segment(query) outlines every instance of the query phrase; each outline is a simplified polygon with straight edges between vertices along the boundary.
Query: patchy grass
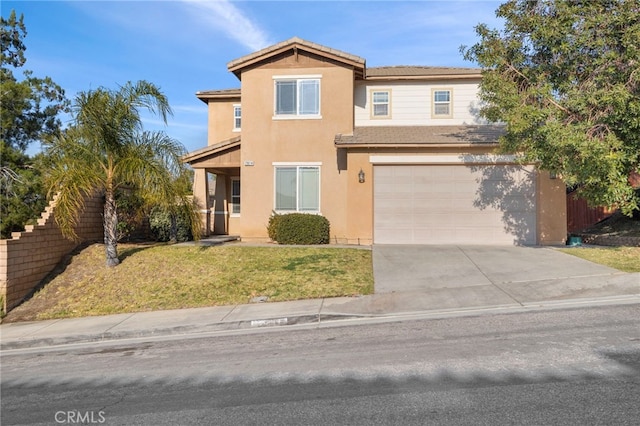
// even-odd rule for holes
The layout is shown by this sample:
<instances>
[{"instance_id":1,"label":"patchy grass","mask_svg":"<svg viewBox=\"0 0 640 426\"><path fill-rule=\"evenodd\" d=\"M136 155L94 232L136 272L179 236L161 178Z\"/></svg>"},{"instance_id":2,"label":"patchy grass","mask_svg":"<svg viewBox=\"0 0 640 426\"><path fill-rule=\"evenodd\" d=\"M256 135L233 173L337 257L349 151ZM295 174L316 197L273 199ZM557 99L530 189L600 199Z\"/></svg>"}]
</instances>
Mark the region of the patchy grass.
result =
<instances>
[{"instance_id":1,"label":"patchy grass","mask_svg":"<svg viewBox=\"0 0 640 426\"><path fill-rule=\"evenodd\" d=\"M560 249L564 252L590 261L596 263L604 265L626 272L640 272L640 247L582 247L578 248L572 248Z\"/></svg>"},{"instance_id":2,"label":"patchy grass","mask_svg":"<svg viewBox=\"0 0 640 426\"><path fill-rule=\"evenodd\" d=\"M96 244L84 249L72 257L65 270L56 276L28 301L10 312L4 320L8 322L185 308L248 303L252 297L267 296L269 301L278 301L371 294L373 290L371 251L358 249L303 247L264 247L228 245L210 247L165 245L119 245L121 264L113 269L104 266L104 245Z\"/></svg>"}]
</instances>

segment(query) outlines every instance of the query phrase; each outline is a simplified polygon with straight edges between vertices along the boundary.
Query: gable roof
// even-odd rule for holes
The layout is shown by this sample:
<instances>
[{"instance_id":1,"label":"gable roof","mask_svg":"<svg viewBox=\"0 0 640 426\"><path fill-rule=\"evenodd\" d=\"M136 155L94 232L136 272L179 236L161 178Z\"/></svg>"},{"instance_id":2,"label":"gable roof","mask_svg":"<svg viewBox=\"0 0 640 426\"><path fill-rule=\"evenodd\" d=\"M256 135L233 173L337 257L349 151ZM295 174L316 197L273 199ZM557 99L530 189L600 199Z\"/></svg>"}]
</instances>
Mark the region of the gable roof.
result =
<instances>
[{"instance_id":1,"label":"gable roof","mask_svg":"<svg viewBox=\"0 0 640 426\"><path fill-rule=\"evenodd\" d=\"M498 143L498 139L504 132L504 126L492 125L462 125L458 126L377 126L355 127L352 135L337 134L334 140L335 145L342 148L357 147L394 146L411 147L429 145L467 146L472 145L494 145Z\"/></svg>"},{"instance_id":2,"label":"gable roof","mask_svg":"<svg viewBox=\"0 0 640 426\"><path fill-rule=\"evenodd\" d=\"M365 59L342 51L304 40L298 37L294 37L289 39L236 59L227 64L228 70L232 72L239 78L243 69L257 63L289 50L297 51L299 49L346 64L353 67L357 75L363 76L365 65Z\"/></svg>"},{"instance_id":3,"label":"gable roof","mask_svg":"<svg viewBox=\"0 0 640 426\"><path fill-rule=\"evenodd\" d=\"M379 67L366 68L366 80L378 80L419 79L438 79L445 78L449 79L462 78L482 78L481 68L445 67L423 66L383 66Z\"/></svg>"},{"instance_id":4,"label":"gable roof","mask_svg":"<svg viewBox=\"0 0 640 426\"><path fill-rule=\"evenodd\" d=\"M234 148L239 148L241 143L241 139L240 135L213 145L208 146L204 148L193 151L188 153L181 158L184 163L192 163L199 160L218 154L226 150Z\"/></svg>"}]
</instances>

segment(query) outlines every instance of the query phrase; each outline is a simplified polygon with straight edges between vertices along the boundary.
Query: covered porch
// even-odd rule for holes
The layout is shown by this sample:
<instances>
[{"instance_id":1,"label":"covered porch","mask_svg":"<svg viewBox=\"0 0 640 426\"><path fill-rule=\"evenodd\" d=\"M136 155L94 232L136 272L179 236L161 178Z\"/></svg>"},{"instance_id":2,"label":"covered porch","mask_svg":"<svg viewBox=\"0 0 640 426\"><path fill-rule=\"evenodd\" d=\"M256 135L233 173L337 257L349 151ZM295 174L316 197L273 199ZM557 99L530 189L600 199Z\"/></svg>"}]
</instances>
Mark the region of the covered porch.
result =
<instances>
[{"instance_id":1,"label":"covered porch","mask_svg":"<svg viewBox=\"0 0 640 426\"><path fill-rule=\"evenodd\" d=\"M199 207L202 221L203 236L239 234L240 224L240 136L188 153L182 160L194 169L193 196Z\"/></svg>"}]
</instances>

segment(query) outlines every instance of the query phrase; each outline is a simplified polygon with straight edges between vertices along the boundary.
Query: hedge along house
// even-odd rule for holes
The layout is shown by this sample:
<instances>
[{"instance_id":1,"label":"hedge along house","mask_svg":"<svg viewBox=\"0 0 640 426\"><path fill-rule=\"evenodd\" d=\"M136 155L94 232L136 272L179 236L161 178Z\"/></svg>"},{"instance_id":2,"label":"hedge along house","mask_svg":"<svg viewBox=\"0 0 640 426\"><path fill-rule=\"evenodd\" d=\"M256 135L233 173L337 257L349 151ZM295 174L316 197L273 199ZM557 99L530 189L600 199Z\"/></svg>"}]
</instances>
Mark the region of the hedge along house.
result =
<instances>
[{"instance_id":1,"label":"hedge along house","mask_svg":"<svg viewBox=\"0 0 640 426\"><path fill-rule=\"evenodd\" d=\"M515 155L494 155L502 127L484 123L478 116L478 86L481 79L480 69L406 66L367 68L363 58L295 37L230 62L227 68L241 80L241 89L201 91L196 96L208 105L208 146L188 154L184 159L195 169L194 194L201 207L205 234L235 234L248 241L267 241L267 222L272 213L304 212L324 215L331 223L331 242L361 244L562 244L566 237L565 187L562 181L536 169L534 165L519 164ZM210 185L215 174L215 189Z\"/></svg>"}]
</instances>

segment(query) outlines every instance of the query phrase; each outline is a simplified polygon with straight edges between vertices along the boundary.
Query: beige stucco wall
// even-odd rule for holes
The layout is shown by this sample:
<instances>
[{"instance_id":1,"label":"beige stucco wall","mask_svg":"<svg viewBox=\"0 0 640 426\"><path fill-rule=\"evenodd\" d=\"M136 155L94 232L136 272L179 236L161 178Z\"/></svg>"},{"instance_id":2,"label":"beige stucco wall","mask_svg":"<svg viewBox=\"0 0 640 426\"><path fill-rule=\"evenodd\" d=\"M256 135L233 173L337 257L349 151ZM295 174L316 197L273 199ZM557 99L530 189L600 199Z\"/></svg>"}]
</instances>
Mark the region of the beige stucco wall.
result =
<instances>
[{"instance_id":1,"label":"beige stucco wall","mask_svg":"<svg viewBox=\"0 0 640 426\"><path fill-rule=\"evenodd\" d=\"M538 174L537 185L538 190L537 211L537 216L538 244L545 245L560 245L566 243L567 233L566 196L566 187L564 183L561 179L551 179L549 173L541 170Z\"/></svg>"},{"instance_id":2,"label":"beige stucco wall","mask_svg":"<svg viewBox=\"0 0 640 426\"><path fill-rule=\"evenodd\" d=\"M366 150L349 151L347 154L348 176L347 180L348 190L348 194L346 207L347 221L347 227L348 231L345 236L346 243L351 244L360 244L369 245L373 243L372 237L373 233L373 168L369 160L369 152ZM360 184L358 174L361 169L364 173L364 182Z\"/></svg>"},{"instance_id":3,"label":"beige stucco wall","mask_svg":"<svg viewBox=\"0 0 640 426\"><path fill-rule=\"evenodd\" d=\"M351 69L299 53L297 63L292 55L243 72L242 77L242 90L244 94L242 106L243 121L250 124L244 126L242 133L241 163L242 185L241 191L242 207L240 232L243 240L267 240L267 223L274 207L274 162L321 163L320 176L321 182L320 205L321 213L330 221L332 242L347 235L346 205L347 201L347 172L339 169L334 141L336 133L350 133L353 127L353 109L354 77ZM321 76L320 91L320 119L273 119L274 109L274 75Z\"/></svg>"},{"instance_id":4,"label":"beige stucco wall","mask_svg":"<svg viewBox=\"0 0 640 426\"><path fill-rule=\"evenodd\" d=\"M202 228L203 232L203 236L209 236L213 230L213 219L211 213L207 195L209 191L207 175L206 169L200 168L194 168L194 176L193 187L194 201L198 207L200 215Z\"/></svg>"},{"instance_id":5,"label":"beige stucco wall","mask_svg":"<svg viewBox=\"0 0 640 426\"><path fill-rule=\"evenodd\" d=\"M212 99L208 101L208 146L213 145L223 141L240 135L239 131L233 131L234 119L234 105L240 104L240 97L235 98L219 99Z\"/></svg>"}]
</instances>

